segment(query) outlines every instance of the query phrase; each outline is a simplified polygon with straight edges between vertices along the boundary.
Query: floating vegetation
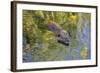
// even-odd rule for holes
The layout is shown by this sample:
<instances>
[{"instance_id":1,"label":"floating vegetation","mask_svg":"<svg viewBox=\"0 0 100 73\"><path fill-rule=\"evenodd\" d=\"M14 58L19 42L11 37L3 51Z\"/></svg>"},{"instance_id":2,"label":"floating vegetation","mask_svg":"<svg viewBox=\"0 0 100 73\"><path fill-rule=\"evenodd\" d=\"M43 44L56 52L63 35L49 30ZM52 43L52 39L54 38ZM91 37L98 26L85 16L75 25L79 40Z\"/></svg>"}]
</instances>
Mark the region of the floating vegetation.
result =
<instances>
[{"instance_id":1,"label":"floating vegetation","mask_svg":"<svg viewBox=\"0 0 100 73\"><path fill-rule=\"evenodd\" d=\"M24 10L23 11L23 62L32 62L49 61L56 61L73 60L79 60L90 59L91 57L90 53L91 45L90 46L91 38L91 20L91 14L87 13L68 12L47 11L25 10Z\"/></svg>"},{"instance_id":2,"label":"floating vegetation","mask_svg":"<svg viewBox=\"0 0 100 73\"><path fill-rule=\"evenodd\" d=\"M86 59L88 52L88 48L84 47L81 51L80 54L83 59Z\"/></svg>"}]
</instances>

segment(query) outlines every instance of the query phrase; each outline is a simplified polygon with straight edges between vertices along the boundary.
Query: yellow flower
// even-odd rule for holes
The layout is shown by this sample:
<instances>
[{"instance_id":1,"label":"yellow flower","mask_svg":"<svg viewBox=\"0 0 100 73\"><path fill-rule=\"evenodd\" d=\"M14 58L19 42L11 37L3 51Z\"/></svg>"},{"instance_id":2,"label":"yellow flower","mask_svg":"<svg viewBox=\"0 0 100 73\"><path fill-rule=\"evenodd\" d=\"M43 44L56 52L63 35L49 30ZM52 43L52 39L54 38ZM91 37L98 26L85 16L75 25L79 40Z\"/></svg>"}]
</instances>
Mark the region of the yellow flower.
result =
<instances>
[{"instance_id":1,"label":"yellow flower","mask_svg":"<svg viewBox=\"0 0 100 73\"><path fill-rule=\"evenodd\" d=\"M71 15L70 18L72 21L77 21L77 15Z\"/></svg>"},{"instance_id":2,"label":"yellow flower","mask_svg":"<svg viewBox=\"0 0 100 73\"><path fill-rule=\"evenodd\" d=\"M88 48L86 47L85 47L81 50L80 54L83 59L85 59L87 56L88 52Z\"/></svg>"}]
</instances>

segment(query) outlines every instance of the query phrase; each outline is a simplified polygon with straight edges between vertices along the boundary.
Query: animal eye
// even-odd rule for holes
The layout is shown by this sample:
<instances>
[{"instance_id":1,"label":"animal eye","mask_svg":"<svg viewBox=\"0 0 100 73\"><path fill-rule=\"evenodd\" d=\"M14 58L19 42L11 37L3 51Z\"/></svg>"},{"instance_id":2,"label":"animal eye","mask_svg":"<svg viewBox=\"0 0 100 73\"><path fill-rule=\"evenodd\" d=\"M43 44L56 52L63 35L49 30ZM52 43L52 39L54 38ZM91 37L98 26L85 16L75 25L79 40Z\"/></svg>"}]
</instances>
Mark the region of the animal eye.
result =
<instances>
[{"instance_id":1,"label":"animal eye","mask_svg":"<svg viewBox=\"0 0 100 73\"><path fill-rule=\"evenodd\" d=\"M59 37L60 37L60 34L56 35Z\"/></svg>"}]
</instances>

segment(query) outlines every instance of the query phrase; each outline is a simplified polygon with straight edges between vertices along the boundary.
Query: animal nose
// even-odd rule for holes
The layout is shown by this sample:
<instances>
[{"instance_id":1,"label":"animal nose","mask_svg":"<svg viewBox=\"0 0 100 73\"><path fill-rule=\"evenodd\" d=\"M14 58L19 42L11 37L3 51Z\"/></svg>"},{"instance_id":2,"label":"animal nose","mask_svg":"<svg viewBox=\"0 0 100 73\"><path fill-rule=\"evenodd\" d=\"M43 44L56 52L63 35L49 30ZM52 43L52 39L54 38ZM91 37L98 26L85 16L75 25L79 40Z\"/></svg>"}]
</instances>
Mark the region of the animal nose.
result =
<instances>
[{"instance_id":1,"label":"animal nose","mask_svg":"<svg viewBox=\"0 0 100 73\"><path fill-rule=\"evenodd\" d=\"M60 43L66 46L70 46L69 45L68 41L67 43L62 40L58 40L58 43Z\"/></svg>"}]
</instances>

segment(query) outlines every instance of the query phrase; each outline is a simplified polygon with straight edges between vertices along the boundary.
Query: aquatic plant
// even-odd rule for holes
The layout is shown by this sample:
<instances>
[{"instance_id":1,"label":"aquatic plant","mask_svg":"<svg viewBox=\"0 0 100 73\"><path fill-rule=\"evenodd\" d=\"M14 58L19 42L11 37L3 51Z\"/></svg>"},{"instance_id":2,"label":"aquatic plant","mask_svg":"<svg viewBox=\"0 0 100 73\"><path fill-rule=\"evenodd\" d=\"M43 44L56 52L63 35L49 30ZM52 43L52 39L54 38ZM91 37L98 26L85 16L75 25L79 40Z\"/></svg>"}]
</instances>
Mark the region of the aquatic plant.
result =
<instances>
[{"instance_id":1,"label":"aquatic plant","mask_svg":"<svg viewBox=\"0 0 100 73\"><path fill-rule=\"evenodd\" d=\"M47 11L25 10L23 10L23 62L31 62L48 61L54 61L71 60L75 60L90 59L90 48L91 50L90 44L91 40L90 35L91 31L90 24L91 20L90 22L91 15L88 13L83 13L69 12L65 12ZM86 48L88 49L85 49Z\"/></svg>"}]
</instances>

